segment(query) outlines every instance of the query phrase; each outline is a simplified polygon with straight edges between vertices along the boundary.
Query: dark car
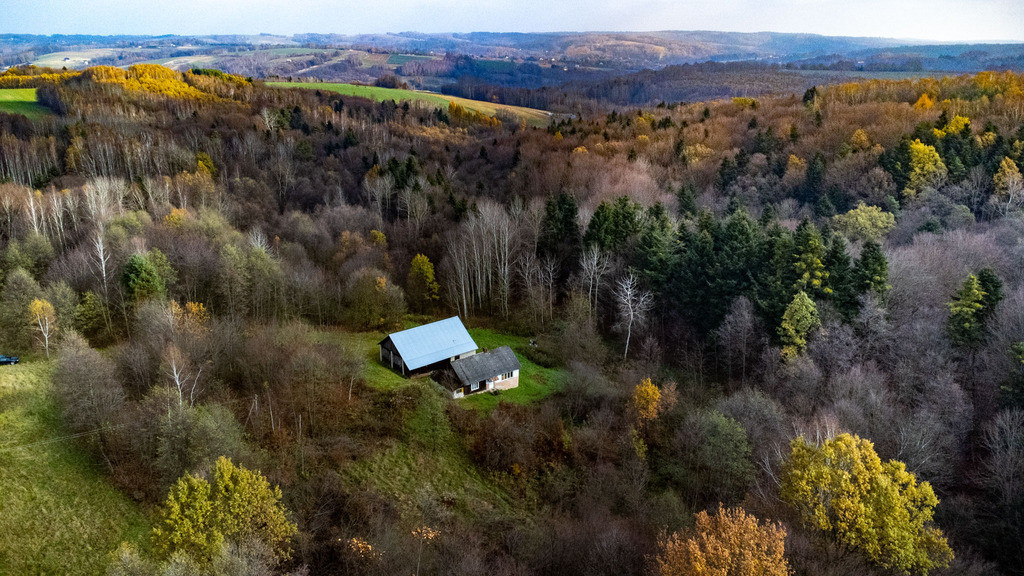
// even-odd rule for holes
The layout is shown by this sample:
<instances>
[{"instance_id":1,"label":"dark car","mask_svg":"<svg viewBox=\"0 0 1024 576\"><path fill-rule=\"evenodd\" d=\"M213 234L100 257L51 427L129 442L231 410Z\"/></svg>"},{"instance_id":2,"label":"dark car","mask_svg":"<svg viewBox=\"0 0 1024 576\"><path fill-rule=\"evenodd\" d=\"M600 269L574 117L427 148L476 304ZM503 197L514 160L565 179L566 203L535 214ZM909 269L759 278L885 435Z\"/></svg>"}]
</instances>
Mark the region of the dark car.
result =
<instances>
[{"instance_id":1,"label":"dark car","mask_svg":"<svg viewBox=\"0 0 1024 576\"><path fill-rule=\"evenodd\" d=\"M8 365L17 364L19 361L19 357L13 356L0 355L0 365Z\"/></svg>"}]
</instances>

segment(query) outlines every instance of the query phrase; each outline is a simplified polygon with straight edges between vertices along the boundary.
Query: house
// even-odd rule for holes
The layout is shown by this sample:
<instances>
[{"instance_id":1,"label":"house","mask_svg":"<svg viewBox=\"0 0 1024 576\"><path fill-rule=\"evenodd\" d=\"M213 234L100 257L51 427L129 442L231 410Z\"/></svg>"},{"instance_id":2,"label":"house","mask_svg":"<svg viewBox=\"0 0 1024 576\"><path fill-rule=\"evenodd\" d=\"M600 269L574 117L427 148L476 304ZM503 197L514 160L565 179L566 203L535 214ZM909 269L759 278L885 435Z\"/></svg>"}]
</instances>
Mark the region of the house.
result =
<instances>
[{"instance_id":1,"label":"house","mask_svg":"<svg viewBox=\"0 0 1024 576\"><path fill-rule=\"evenodd\" d=\"M405 375L425 373L442 368L447 368L451 362L475 354L478 347L457 316L391 334L379 342L379 351L380 361Z\"/></svg>"},{"instance_id":2,"label":"house","mask_svg":"<svg viewBox=\"0 0 1024 576\"><path fill-rule=\"evenodd\" d=\"M452 393L454 398L460 398L466 395L491 390L504 390L517 387L519 382L519 373L521 366L515 354L509 346L503 346L493 350L458 359L451 361L451 367L457 377L448 388Z\"/></svg>"}]
</instances>

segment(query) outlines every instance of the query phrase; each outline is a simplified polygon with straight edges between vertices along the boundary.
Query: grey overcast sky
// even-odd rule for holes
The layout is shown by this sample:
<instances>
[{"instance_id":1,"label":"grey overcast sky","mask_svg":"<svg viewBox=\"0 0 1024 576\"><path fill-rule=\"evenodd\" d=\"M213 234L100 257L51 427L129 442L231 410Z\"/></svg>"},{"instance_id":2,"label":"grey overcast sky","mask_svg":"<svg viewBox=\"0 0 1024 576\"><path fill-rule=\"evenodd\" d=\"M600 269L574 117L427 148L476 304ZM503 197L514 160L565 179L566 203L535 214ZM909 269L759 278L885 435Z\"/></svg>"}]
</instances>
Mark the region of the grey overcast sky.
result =
<instances>
[{"instance_id":1,"label":"grey overcast sky","mask_svg":"<svg viewBox=\"0 0 1024 576\"><path fill-rule=\"evenodd\" d=\"M987 40L1024 41L1024 0L601 0L579 1L543 0L29 0L0 0L0 33L71 34L287 34L310 32L349 34L410 31L431 32L495 31L499 32L697 30L804 32L828 35L867 36L954 41Z\"/></svg>"}]
</instances>

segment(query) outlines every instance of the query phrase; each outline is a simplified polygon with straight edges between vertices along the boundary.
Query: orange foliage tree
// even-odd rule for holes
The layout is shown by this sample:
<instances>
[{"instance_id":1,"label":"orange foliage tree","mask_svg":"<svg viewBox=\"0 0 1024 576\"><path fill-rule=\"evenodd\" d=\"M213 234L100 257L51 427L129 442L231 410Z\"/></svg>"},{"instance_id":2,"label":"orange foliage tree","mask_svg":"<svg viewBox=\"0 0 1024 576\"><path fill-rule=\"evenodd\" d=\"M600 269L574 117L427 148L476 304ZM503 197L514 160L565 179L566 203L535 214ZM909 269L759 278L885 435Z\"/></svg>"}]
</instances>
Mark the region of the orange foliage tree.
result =
<instances>
[{"instance_id":1,"label":"orange foliage tree","mask_svg":"<svg viewBox=\"0 0 1024 576\"><path fill-rule=\"evenodd\" d=\"M710 515L704 511L697 514L695 526L686 530L662 538L659 542L659 552L655 560L657 576L787 576L792 573L784 556L785 530L781 524L763 523L740 508L726 509L720 504L716 514Z\"/></svg>"}]
</instances>

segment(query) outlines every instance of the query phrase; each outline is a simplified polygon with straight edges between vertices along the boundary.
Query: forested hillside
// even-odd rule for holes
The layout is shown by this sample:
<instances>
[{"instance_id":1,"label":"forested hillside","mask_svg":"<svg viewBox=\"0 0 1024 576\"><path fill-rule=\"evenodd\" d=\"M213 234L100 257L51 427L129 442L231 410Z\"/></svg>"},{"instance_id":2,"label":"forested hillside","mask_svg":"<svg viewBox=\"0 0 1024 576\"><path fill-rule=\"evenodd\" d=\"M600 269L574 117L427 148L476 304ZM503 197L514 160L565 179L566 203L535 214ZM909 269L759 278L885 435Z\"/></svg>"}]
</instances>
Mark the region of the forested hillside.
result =
<instances>
[{"instance_id":1,"label":"forested hillside","mask_svg":"<svg viewBox=\"0 0 1024 576\"><path fill-rule=\"evenodd\" d=\"M72 72L22 66L0 75L0 89L34 89L45 112L28 117L0 112L0 351L36 364L59 414L59 441L84 453L106 480L147 514L152 533L111 550L109 574L703 574L700 566L738 565L744 574L1024 574L1024 180L1024 76L1007 72L924 80L871 80L780 95L586 112L537 129L509 113L496 118L463 108L365 100L324 90L278 88L216 70L139 65ZM523 364L521 389L452 401L427 377L407 379L378 363L376 344L386 333L458 313L484 348L511 345ZM21 567L16 549L2 548L0 573ZM0 478L19 463L0 454ZM38 514L67 517L58 501ZM0 398L5 415L18 399Z\"/></svg>"}]
</instances>

